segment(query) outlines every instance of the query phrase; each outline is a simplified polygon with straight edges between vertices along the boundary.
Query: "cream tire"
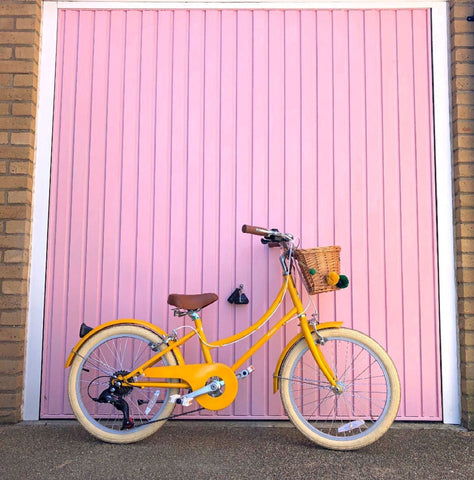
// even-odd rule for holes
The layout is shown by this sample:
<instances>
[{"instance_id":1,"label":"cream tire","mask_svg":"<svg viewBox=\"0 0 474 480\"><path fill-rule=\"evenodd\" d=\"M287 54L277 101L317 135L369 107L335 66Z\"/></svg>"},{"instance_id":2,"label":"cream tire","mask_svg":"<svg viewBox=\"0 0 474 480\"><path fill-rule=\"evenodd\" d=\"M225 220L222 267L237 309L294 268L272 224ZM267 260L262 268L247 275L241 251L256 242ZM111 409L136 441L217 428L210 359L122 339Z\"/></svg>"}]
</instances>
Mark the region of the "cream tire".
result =
<instances>
[{"instance_id":1,"label":"cream tire","mask_svg":"<svg viewBox=\"0 0 474 480\"><path fill-rule=\"evenodd\" d=\"M342 393L336 393L319 369L304 338L297 342L288 353L280 369L280 390L282 402L289 419L308 439L325 448L336 450L355 450L366 446L378 440L391 426L397 414L400 401L400 384L397 372L392 360L382 347L372 339L358 331L342 328L319 331L326 341L321 349L328 363L335 373L340 382Z\"/></svg>"},{"instance_id":2,"label":"cream tire","mask_svg":"<svg viewBox=\"0 0 474 480\"><path fill-rule=\"evenodd\" d=\"M110 376L115 371L131 371L156 353L150 346L158 345L162 340L159 335L143 327L131 325L118 325L100 331L85 342L76 355L71 366L68 384L68 394L71 407L77 419L88 432L102 441L112 443L131 443L139 441L151 435L164 425L165 421L159 421L155 423L146 423L167 418L172 414L175 404L169 402L169 396L178 393L177 389L146 389L133 388L126 392L124 398L130 406L130 415L137 422L142 422L130 429L120 430L120 422L124 415L109 403L101 403L94 401L92 397L99 395L100 391L107 388ZM175 356L169 351L157 365L178 365ZM156 348L164 349L167 344L164 344ZM133 357L141 356L134 362Z\"/></svg>"}]
</instances>

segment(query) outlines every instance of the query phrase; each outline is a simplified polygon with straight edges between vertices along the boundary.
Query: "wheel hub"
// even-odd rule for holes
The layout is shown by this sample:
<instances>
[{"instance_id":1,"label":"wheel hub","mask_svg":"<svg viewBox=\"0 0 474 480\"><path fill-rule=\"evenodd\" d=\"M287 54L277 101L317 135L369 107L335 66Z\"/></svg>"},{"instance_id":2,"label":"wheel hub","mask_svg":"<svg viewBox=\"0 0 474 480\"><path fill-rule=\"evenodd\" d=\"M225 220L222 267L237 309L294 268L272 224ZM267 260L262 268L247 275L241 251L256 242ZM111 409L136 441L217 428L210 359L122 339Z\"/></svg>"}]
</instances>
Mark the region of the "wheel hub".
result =
<instances>
[{"instance_id":1,"label":"wheel hub","mask_svg":"<svg viewBox=\"0 0 474 480\"><path fill-rule=\"evenodd\" d=\"M115 395L123 397L128 395L132 391L133 387L129 386L127 381L127 385L124 385L123 382L124 377L130 372L124 370L120 370L115 372L111 378L109 383L110 387Z\"/></svg>"},{"instance_id":2,"label":"wheel hub","mask_svg":"<svg viewBox=\"0 0 474 480\"><path fill-rule=\"evenodd\" d=\"M345 388L345 384L339 381L337 381L336 384L336 386L332 387L332 390L338 395L342 394L344 392Z\"/></svg>"}]
</instances>

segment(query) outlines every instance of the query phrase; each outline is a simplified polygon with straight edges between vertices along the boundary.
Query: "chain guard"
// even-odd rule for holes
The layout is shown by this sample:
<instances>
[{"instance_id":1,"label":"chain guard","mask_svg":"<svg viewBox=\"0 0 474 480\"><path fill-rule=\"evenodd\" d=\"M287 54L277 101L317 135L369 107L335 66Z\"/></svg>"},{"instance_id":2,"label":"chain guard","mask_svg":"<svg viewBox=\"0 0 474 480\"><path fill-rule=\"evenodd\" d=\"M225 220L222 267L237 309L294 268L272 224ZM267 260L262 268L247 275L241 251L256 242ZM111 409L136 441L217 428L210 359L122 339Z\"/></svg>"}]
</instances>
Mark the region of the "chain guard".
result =
<instances>
[{"instance_id":1,"label":"chain guard","mask_svg":"<svg viewBox=\"0 0 474 480\"><path fill-rule=\"evenodd\" d=\"M188 364L172 366L155 367L151 367L143 371L143 376L156 379L181 379L188 383L192 391L198 390L207 384L214 376L224 381L224 387L219 391L220 395L204 394L195 398L199 405L209 410L220 410L230 405L234 400L237 394L238 388L238 381L234 371L225 364L217 363L211 364ZM139 386L145 386L145 382L137 382Z\"/></svg>"}]
</instances>

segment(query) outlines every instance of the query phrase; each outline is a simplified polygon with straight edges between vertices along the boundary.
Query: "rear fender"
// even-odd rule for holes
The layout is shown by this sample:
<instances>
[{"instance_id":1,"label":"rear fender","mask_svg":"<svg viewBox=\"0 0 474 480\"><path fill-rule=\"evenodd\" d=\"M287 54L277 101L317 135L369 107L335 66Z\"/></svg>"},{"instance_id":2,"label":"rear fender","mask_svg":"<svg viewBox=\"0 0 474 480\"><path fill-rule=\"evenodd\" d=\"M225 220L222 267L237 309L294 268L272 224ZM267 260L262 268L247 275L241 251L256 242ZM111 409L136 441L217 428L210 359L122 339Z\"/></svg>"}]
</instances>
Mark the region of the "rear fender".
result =
<instances>
[{"instance_id":1,"label":"rear fender","mask_svg":"<svg viewBox=\"0 0 474 480\"><path fill-rule=\"evenodd\" d=\"M119 325L136 325L151 331L163 338L167 337L167 333L160 328L148 322L135 319L120 319L118 320L114 320L98 326L93 329L82 338L80 340L73 348L66 362L65 367L66 368L70 367L74 358L79 350L86 341L99 332L108 328ZM174 354L179 365L185 364L182 354L178 347L171 350ZM171 341L168 345L172 345Z\"/></svg>"},{"instance_id":2,"label":"rear fender","mask_svg":"<svg viewBox=\"0 0 474 480\"><path fill-rule=\"evenodd\" d=\"M303 332L300 332L290 341L282 352L276 365L275 371L273 377L273 392L275 393L279 390L280 382L279 380L281 367L284 360L290 351L296 343L304 337ZM327 322L316 325L317 331L332 328L340 328L344 322Z\"/></svg>"}]
</instances>

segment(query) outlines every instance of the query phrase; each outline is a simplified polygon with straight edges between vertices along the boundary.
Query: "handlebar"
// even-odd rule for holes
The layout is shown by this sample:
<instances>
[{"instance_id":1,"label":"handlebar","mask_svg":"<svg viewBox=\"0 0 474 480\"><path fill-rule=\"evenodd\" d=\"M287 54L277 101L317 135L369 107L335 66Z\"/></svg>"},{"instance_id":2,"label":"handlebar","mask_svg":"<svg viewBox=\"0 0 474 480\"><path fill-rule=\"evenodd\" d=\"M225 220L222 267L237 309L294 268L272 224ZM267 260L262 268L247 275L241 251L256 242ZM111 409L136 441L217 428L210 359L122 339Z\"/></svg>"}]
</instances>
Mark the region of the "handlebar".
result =
<instances>
[{"instance_id":1,"label":"handlebar","mask_svg":"<svg viewBox=\"0 0 474 480\"><path fill-rule=\"evenodd\" d=\"M244 224L242 227L242 232L245 233L262 236L266 236L271 234L274 233L273 231L263 228L255 226L247 225Z\"/></svg>"},{"instance_id":2,"label":"handlebar","mask_svg":"<svg viewBox=\"0 0 474 480\"><path fill-rule=\"evenodd\" d=\"M265 237L261 241L262 243L267 245L270 247L280 246L281 243L285 242L289 242L293 240L293 236L289 234L284 234L280 232L276 229L269 229L255 226L247 225L242 225L242 232Z\"/></svg>"}]
</instances>

